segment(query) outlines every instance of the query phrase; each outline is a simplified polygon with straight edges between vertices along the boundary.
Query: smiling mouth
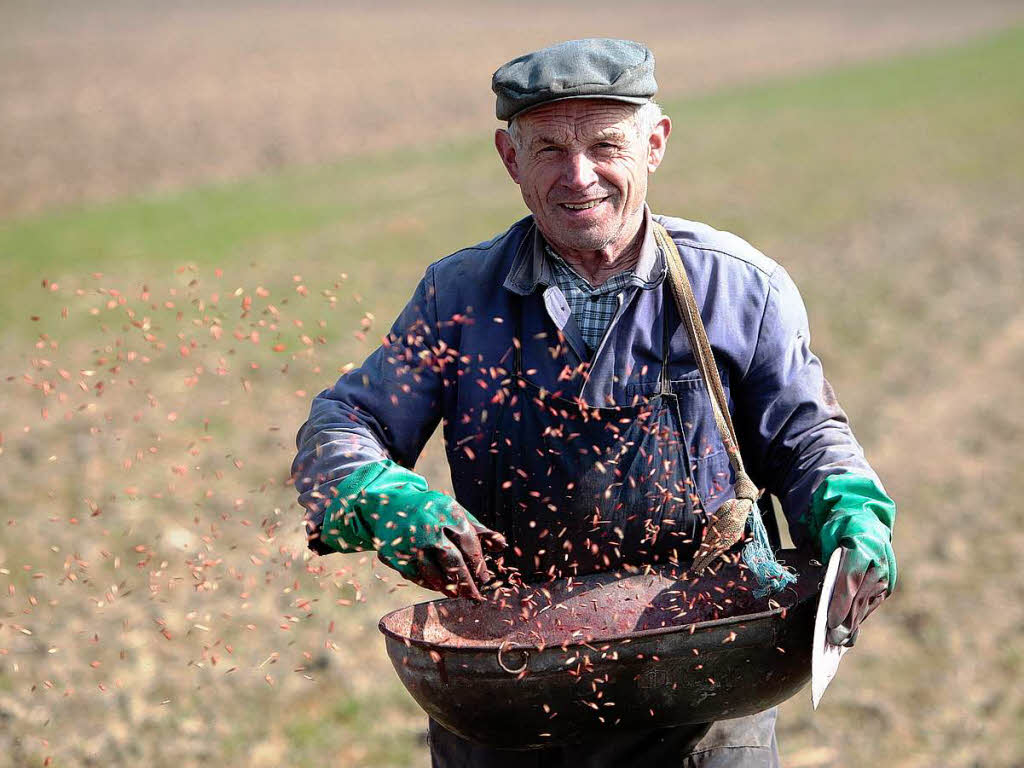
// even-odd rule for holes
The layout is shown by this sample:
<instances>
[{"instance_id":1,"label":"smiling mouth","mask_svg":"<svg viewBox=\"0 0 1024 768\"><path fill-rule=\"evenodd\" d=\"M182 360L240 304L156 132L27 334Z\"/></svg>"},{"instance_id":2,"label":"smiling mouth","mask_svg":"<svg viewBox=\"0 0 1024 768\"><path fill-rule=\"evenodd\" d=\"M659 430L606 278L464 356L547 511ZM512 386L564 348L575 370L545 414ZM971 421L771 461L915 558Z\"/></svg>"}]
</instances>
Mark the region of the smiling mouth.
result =
<instances>
[{"instance_id":1,"label":"smiling mouth","mask_svg":"<svg viewBox=\"0 0 1024 768\"><path fill-rule=\"evenodd\" d=\"M602 198L580 203L559 203L562 207L573 211L577 211L590 209L605 201L608 198Z\"/></svg>"}]
</instances>

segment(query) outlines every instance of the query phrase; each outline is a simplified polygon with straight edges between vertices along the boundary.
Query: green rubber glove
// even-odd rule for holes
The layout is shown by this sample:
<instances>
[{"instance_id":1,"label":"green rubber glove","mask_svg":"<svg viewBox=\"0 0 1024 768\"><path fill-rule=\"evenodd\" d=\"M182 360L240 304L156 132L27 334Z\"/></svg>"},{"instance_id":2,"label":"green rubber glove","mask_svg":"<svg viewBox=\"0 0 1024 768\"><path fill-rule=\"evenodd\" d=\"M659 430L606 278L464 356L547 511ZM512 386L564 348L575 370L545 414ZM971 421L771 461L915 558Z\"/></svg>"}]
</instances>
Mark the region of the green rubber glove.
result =
<instances>
[{"instance_id":1,"label":"green rubber glove","mask_svg":"<svg viewBox=\"0 0 1024 768\"><path fill-rule=\"evenodd\" d=\"M839 572L828 610L829 641L839 645L853 645L860 624L894 589L897 576L897 565L891 542L896 507L893 501L873 478L853 473L829 475L814 492L811 505L810 529L820 540L823 562L827 563L835 549L842 548Z\"/></svg>"},{"instance_id":2,"label":"green rubber glove","mask_svg":"<svg viewBox=\"0 0 1024 768\"><path fill-rule=\"evenodd\" d=\"M320 535L325 544L341 552L376 549L380 560L413 582L444 593L481 600L478 586L487 583L492 577L484 559L483 549L496 553L505 548L504 536L486 528L452 498L440 492L429 490L423 477L388 460L362 466L337 485L335 497L327 507Z\"/></svg>"}]
</instances>

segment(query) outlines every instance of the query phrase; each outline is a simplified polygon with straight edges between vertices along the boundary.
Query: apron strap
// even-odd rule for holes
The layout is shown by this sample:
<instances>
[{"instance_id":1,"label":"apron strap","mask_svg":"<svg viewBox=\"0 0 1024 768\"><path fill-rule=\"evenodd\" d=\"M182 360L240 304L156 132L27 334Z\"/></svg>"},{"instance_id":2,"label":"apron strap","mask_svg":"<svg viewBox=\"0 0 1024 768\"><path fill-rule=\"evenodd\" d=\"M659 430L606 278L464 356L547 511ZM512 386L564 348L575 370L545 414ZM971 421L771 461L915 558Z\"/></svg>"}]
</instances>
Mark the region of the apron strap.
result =
<instances>
[{"instance_id":1,"label":"apron strap","mask_svg":"<svg viewBox=\"0 0 1024 768\"><path fill-rule=\"evenodd\" d=\"M522 337L523 331L523 320L525 297L519 295L514 301L515 306L512 333L514 375L520 378L523 374L523 353L522 355L523 341Z\"/></svg>"},{"instance_id":2,"label":"apron strap","mask_svg":"<svg viewBox=\"0 0 1024 768\"><path fill-rule=\"evenodd\" d=\"M669 318L669 307L665 304L662 309L663 322L662 335L662 348L661 371L659 379L659 385L658 394L665 395L670 393L670 386L669 369L671 338Z\"/></svg>"}]
</instances>

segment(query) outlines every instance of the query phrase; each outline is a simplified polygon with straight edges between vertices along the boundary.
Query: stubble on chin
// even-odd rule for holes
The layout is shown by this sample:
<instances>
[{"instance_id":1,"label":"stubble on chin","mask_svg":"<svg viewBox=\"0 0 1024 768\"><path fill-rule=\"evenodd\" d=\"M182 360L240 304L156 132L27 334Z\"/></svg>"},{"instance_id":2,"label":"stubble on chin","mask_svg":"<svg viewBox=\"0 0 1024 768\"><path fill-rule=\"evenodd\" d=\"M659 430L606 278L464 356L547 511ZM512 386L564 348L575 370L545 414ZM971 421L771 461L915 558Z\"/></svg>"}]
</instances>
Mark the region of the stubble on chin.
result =
<instances>
[{"instance_id":1,"label":"stubble on chin","mask_svg":"<svg viewBox=\"0 0 1024 768\"><path fill-rule=\"evenodd\" d=\"M607 247L614 238L606 233L599 230L579 230L575 231L562 231L555 233L553 238L555 247L561 247L576 251L598 251Z\"/></svg>"},{"instance_id":2,"label":"stubble on chin","mask_svg":"<svg viewBox=\"0 0 1024 768\"><path fill-rule=\"evenodd\" d=\"M627 250L642 226L643 222L643 206L625 219L589 229L562 233L567 247L582 251Z\"/></svg>"}]
</instances>

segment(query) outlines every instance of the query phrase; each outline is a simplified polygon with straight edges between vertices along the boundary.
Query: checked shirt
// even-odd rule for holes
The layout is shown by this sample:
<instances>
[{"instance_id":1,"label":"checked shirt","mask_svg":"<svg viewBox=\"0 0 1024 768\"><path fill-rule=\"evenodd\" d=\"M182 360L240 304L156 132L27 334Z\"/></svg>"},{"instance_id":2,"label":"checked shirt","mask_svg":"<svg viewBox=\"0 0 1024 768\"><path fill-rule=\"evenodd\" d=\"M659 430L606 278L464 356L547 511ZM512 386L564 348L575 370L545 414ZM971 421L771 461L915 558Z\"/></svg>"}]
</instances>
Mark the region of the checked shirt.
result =
<instances>
[{"instance_id":1,"label":"checked shirt","mask_svg":"<svg viewBox=\"0 0 1024 768\"><path fill-rule=\"evenodd\" d=\"M614 275L597 287L592 286L548 246L544 249L550 259L556 285L563 294L590 353L594 354L619 306L621 294L622 301L626 301L625 291L643 286L644 282L632 269Z\"/></svg>"}]
</instances>

